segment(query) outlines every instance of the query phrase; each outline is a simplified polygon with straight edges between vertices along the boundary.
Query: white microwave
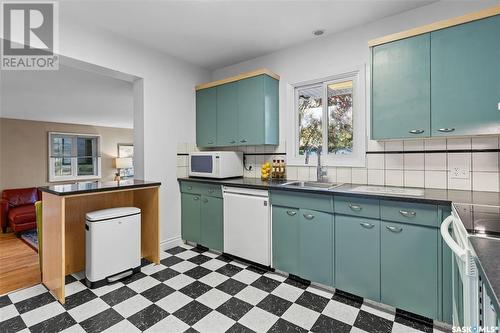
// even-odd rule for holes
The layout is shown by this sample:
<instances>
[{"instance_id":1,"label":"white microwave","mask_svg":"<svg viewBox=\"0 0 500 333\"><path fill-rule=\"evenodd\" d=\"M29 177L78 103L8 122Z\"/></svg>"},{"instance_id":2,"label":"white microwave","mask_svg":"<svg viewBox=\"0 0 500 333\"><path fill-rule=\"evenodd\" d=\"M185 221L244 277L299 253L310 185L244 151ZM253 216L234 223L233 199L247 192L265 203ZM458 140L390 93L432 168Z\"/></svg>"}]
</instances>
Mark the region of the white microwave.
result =
<instances>
[{"instance_id":1,"label":"white microwave","mask_svg":"<svg viewBox=\"0 0 500 333\"><path fill-rule=\"evenodd\" d=\"M225 151L205 151L203 152L194 152L189 154L189 177L222 178L240 177L243 176L243 153L239 152Z\"/></svg>"}]
</instances>

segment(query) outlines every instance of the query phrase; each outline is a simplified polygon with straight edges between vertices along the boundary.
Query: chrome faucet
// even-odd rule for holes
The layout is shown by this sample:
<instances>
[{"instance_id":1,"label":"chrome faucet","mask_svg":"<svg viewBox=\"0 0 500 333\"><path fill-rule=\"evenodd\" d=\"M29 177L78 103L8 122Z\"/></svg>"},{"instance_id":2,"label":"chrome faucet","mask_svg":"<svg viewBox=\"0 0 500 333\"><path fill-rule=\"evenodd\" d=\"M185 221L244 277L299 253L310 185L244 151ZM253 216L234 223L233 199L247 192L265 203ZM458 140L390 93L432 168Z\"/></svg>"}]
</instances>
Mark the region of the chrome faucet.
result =
<instances>
[{"instance_id":1,"label":"chrome faucet","mask_svg":"<svg viewBox=\"0 0 500 333\"><path fill-rule=\"evenodd\" d=\"M324 181L324 177L327 176L327 172L326 167L322 166L321 163L321 150L318 150L317 159L317 180L318 182L322 182Z\"/></svg>"}]
</instances>

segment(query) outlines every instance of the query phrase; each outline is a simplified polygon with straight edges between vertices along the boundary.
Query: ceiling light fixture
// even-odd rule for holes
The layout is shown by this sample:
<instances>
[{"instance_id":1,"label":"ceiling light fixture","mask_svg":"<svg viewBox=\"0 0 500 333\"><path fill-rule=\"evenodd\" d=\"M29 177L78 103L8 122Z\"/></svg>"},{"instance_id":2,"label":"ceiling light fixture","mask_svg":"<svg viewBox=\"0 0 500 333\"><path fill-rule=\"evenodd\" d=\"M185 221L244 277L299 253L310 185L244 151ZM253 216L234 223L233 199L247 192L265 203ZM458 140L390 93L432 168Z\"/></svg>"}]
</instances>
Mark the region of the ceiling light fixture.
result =
<instances>
[{"instance_id":1,"label":"ceiling light fixture","mask_svg":"<svg viewBox=\"0 0 500 333\"><path fill-rule=\"evenodd\" d=\"M317 29L319 30L314 30L313 33L314 36L320 36L324 34L325 30L321 29Z\"/></svg>"}]
</instances>

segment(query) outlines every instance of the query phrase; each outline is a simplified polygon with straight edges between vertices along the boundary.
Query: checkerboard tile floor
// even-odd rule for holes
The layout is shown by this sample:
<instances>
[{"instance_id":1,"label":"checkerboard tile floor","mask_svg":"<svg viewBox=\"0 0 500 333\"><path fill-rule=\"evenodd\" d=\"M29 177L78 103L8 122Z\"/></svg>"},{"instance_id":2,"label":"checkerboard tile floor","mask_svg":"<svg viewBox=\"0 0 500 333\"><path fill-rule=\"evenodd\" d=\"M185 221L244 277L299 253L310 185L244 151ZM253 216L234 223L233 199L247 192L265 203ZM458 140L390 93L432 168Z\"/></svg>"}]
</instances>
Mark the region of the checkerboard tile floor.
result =
<instances>
[{"instance_id":1,"label":"checkerboard tile floor","mask_svg":"<svg viewBox=\"0 0 500 333\"><path fill-rule=\"evenodd\" d=\"M0 297L0 332L134 332L324 332L433 332L432 324L411 321L397 314L384 312L368 306L361 301L345 297L341 292L333 293L281 275L265 271L198 248L185 245L163 252L160 266L144 261L141 272L114 284L91 290L82 283L83 273L66 276L66 302L63 306L55 300L42 284L5 295Z\"/></svg>"}]
</instances>

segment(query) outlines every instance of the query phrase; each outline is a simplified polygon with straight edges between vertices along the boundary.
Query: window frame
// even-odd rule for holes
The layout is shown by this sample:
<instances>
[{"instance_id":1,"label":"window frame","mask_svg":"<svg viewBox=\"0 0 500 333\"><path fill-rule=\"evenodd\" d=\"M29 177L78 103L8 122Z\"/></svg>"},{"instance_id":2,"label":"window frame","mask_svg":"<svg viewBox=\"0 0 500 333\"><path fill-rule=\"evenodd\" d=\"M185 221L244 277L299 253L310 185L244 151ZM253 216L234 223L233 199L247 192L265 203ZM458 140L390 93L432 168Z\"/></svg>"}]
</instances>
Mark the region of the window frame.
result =
<instances>
[{"instance_id":1,"label":"window frame","mask_svg":"<svg viewBox=\"0 0 500 333\"><path fill-rule=\"evenodd\" d=\"M48 132L48 174L49 182L79 181L82 180L95 180L101 178L101 135L97 134L67 133L65 132ZM53 148L52 143L54 137L69 137L72 141L72 151L71 156L66 157L71 159L71 175L65 176L57 176L55 173L55 162L58 157L53 156L52 151ZM96 139L95 148L95 157L92 154L92 158L95 159L94 167L97 173L89 175L78 176L78 149L77 144L78 138L89 138Z\"/></svg>"},{"instance_id":2,"label":"window frame","mask_svg":"<svg viewBox=\"0 0 500 333\"><path fill-rule=\"evenodd\" d=\"M305 155L299 155L299 128L298 99L297 92L299 88L311 87L319 85L322 85L322 107L323 105L322 122L323 150L321 155L322 161L322 165L327 166L354 167L365 167L366 161L366 116L365 89L366 82L365 80L366 70L364 65L353 70L343 72L342 74L334 75L322 78L294 83L287 86L287 128L292 129L287 131L287 164L294 166L317 166L317 156L313 155L309 157L309 163L305 165ZM328 134L328 85L334 83L343 82L347 80L352 80L353 86L353 153L348 155L339 155L328 153Z\"/></svg>"}]
</instances>

